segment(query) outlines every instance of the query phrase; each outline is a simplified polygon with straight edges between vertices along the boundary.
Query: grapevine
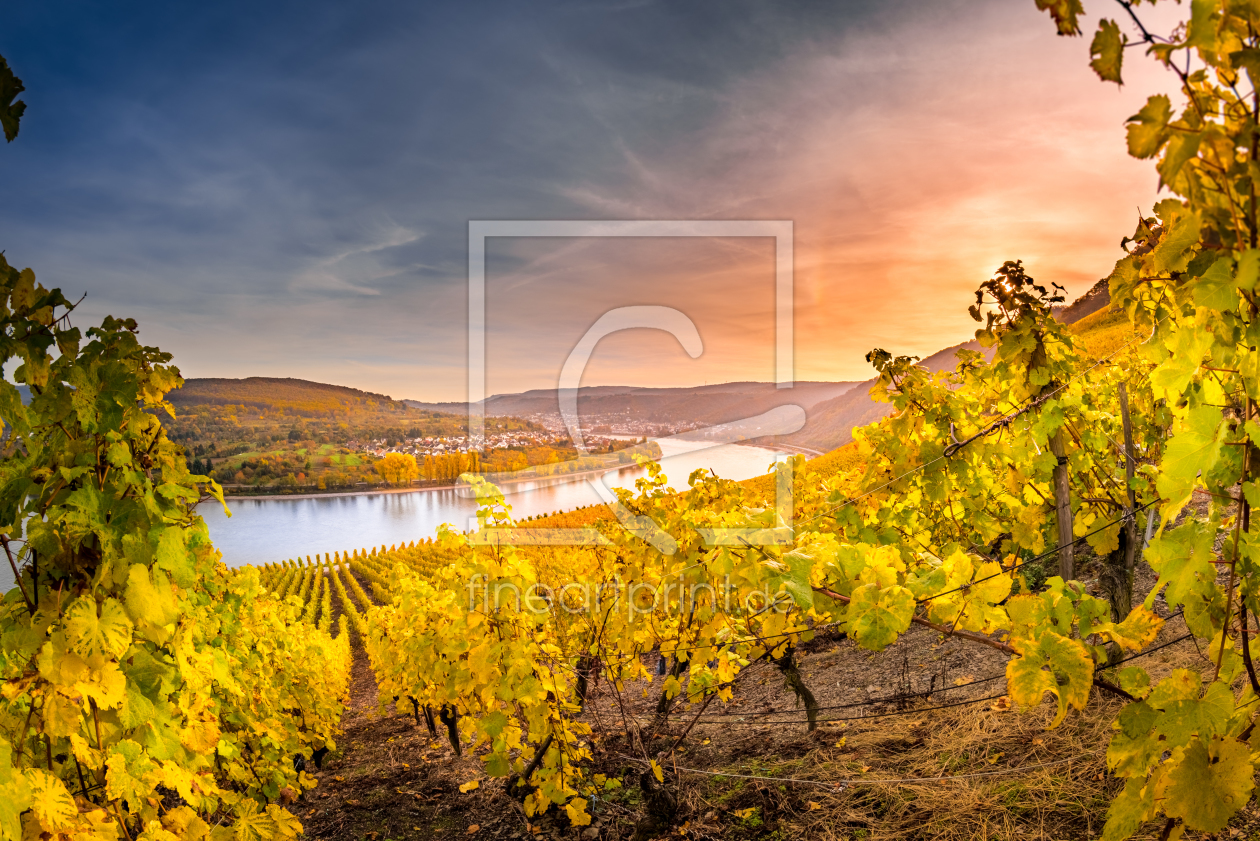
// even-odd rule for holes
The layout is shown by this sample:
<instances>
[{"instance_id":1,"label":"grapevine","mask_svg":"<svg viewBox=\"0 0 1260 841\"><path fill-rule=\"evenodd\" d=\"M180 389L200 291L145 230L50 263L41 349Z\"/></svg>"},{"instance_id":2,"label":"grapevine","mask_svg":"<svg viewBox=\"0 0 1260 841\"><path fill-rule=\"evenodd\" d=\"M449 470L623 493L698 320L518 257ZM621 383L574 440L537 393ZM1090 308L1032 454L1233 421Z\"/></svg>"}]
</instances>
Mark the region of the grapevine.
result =
<instances>
[{"instance_id":1,"label":"grapevine","mask_svg":"<svg viewBox=\"0 0 1260 841\"><path fill-rule=\"evenodd\" d=\"M84 335L67 323L72 307L59 291L38 286L32 271L12 269L0 255L0 361L20 360L13 377L31 389L26 406L12 383L0 382L0 406L9 436L0 471L0 543L18 584L0 603L0 678L0 838L79 835L292 838L301 830L296 818L276 802L283 790L309 787L314 781L294 771L293 754L333 748L350 666L348 646L297 621L293 608L273 599L253 572L227 573L192 507L203 499L223 500L217 484L188 474L183 454L166 436L157 413L172 411L163 396L182 382L165 353L138 344L134 322L110 318ZM178 792L180 806L164 806L162 791Z\"/></svg>"}]
</instances>

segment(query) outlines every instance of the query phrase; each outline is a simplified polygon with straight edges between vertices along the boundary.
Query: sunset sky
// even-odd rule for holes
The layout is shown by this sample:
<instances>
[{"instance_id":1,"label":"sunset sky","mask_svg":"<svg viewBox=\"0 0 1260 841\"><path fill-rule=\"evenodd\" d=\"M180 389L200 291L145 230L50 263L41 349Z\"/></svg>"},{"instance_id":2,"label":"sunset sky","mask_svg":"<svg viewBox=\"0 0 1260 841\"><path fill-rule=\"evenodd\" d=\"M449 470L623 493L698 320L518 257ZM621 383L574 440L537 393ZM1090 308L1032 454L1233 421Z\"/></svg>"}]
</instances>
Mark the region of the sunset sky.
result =
<instances>
[{"instance_id":1,"label":"sunset sky","mask_svg":"<svg viewBox=\"0 0 1260 841\"><path fill-rule=\"evenodd\" d=\"M0 245L9 261L85 301L75 324L84 328L107 313L138 318L143 340L171 351L185 377L293 376L429 401L465 398L468 220L551 219L784 219L795 225L796 373L801 380L855 380L871 376L863 355L874 346L921 356L972 337L971 292L1005 260L1022 258L1032 276L1081 294L1111 270L1122 238L1157 196L1154 167L1126 157L1123 125L1150 93L1173 90L1172 78L1129 51L1126 87L1100 83L1088 67L1089 17L1084 38L1060 38L1032 0L761 2L332 3L79 3L21 0L7 5L0 50L28 88L21 137L0 150ZM769 240L495 240L487 247L488 391L552 387L570 349L603 311L630 304L671 305L694 319L706 348L694 361L666 334L636 329L602 342L583 384L683 385L773 378L773 243Z\"/></svg>"}]
</instances>

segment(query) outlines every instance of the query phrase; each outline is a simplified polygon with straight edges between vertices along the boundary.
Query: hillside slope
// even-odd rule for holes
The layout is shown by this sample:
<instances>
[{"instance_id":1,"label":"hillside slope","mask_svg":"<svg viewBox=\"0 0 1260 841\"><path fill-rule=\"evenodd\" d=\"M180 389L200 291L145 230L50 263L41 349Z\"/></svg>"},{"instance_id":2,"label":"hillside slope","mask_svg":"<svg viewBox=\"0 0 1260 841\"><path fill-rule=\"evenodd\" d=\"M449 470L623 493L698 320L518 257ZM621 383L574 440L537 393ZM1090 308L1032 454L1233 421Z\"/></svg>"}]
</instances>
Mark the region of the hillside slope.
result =
<instances>
[{"instance_id":1,"label":"hillside slope","mask_svg":"<svg viewBox=\"0 0 1260 841\"><path fill-rule=\"evenodd\" d=\"M818 405L809 414L809 419L803 430L788 436L780 436L766 442L785 444L829 452L852 441L852 430L886 417L892 410L891 404L875 402L868 393L877 380L872 379L855 386L845 394ZM1132 333L1124 314L1111 311L1106 281L1100 282L1070 305L1056 310L1055 317L1072 328L1093 354L1103 357L1131 339ZM959 350L982 351L979 343L973 340L939 351L918 363L931 372L954 368Z\"/></svg>"},{"instance_id":2,"label":"hillside slope","mask_svg":"<svg viewBox=\"0 0 1260 841\"><path fill-rule=\"evenodd\" d=\"M585 423L624 423L641 422L684 428L700 425L714 425L757 415L786 403L795 403L810 412L814 407L848 393L857 383L804 381L795 383L791 390L779 389L774 383L756 382L736 382L688 388L653 388L622 386L581 387L578 392L578 410ZM552 389L539 389L516 394L493 395L484 402L487 414L523 417L559 414L559 392ZM426 403L405 400L409 406L437 411L463 412L465 407L459 403Z\"/></svg>"},{"instance_id":3,"label":"hillside slope","mask_svg":"<svg viewBox=\"0 0 1260 841\"><path fill-rule=\"evenodd\" d=\"M186 380L183 387L171 392L168 398L175 407L243 405L251 408L283 410L287 413L303 415L323 415L331 412L362 411L405 411L404 404L388 396L346 387L289 378L250 377L242 379L212 378L194 378Z\"/></svg>"}]
</instances>

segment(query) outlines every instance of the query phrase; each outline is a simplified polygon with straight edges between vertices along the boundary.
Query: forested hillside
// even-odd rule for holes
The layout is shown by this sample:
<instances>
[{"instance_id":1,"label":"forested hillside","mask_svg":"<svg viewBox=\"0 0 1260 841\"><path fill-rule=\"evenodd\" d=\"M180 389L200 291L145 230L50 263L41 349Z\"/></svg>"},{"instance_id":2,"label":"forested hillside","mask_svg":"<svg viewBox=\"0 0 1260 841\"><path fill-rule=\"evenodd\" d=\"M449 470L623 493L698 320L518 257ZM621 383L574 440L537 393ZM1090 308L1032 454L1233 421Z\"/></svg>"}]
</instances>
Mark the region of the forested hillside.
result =
<instances>
[{"instance_id":1,"label":"forested hillside","mask_svg":"<svg viewBox=\"0 0 1260 841\"><path fill-rule=\"evenodd\" d=\"M848 392L856 384L851 382L804 382L797 382L790 391L778 389L775 383L753 382L735 382L688 388L655 388L612 386L585 386L578 390L578 411L584 427L606 432L664 435L704 426L710 426L751 417L770 410L789 400L810 412L816 405ZM558 393L550 388L514 394L495 395L483 402L488 413L521 417L542 416L559 421ZM444 411L465 412L464 404L448 403L433 404L407 401L412 406Z\"/></svg>"}]
</instances>

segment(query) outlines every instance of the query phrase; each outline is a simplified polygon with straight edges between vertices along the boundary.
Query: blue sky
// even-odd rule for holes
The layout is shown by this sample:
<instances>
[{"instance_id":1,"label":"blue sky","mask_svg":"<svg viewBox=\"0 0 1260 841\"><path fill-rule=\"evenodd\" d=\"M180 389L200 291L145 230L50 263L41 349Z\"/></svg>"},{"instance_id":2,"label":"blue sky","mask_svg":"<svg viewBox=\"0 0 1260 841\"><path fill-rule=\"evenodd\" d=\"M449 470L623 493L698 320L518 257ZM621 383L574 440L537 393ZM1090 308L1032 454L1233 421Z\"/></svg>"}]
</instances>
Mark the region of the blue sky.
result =
<instances>
[{"instance_id":1,"label":"blue sky","mask_svg":"<svg viewBox=\"0 0 1260 841\"><path fill-rule=\"evenodd\" d=\"M464 397L467 225L469 219L792 219L797 231L797 369L800 380L868 377L862 355L874 345L921 355L969 337L969 293L1005 259L1023 258L1039 281L1057 280L1079 295L1109 270L1137 209L1155 198L1154 170L1123 155L1123 121L1149 93L1171 87L1158 72L1132 72L1124 90L1098 83L1086 66L1088 39L1060 39L1030 0L788 3L721 2L357 3L8 3L0 50L26 85L28 107L19 139L0 151L0 244L9 260L74 296L87 292L80 325L108 313L137 317L145 340L172 352L185 376L295 376L427 400ZM604 309L629 304L675 305L696 320L706 353L694 362L664 335L638 331L605 340L584 382L665 385L772 378L772 266L767 242L502 241L490 245L489 390L514 391L551 385L569 349Z\"/></svg>"}]
</instances>

